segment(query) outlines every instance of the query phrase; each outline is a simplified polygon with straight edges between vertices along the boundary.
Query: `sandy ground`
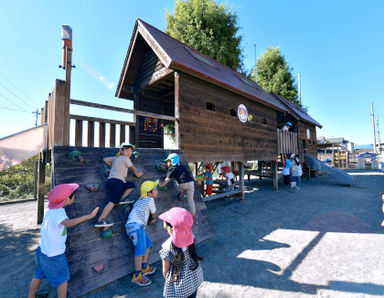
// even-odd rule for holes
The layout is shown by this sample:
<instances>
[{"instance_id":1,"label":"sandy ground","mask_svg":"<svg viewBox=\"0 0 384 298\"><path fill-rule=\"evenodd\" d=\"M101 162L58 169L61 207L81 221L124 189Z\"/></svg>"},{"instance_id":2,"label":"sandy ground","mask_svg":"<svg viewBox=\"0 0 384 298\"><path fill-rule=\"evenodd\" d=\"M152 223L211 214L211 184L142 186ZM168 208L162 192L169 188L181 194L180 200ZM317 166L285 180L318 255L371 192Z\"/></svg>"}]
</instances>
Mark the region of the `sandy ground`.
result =
<instances>
[{"instance_id":1,"label":"sandy ground","mask_svg":"<svg viewBox=\"0 0 384 298\"><path fill-rule=\"evenodd\" d=\"M281 183L279 192L273 191L270 179L253 180L248 184L245 203L240 203L237 198L219 200L207 203L208 210L217 233L216 237L199 244L198 252L206 258L202 263L205 280L198 292L198 297L371 297L384 295L384 228L380 226L383 219L381 195L384 190L384 173L370 170L351 170L350 173L356 177L356 185L349 187L335 185L329 177L323 176L304 181L300 191L292 190ZM29 202L0 205L0 297L26 297L29 283L34 271L33 252L37 245L39 234L39 227L36 223L36 214L37 202ZM153 284L146 288L141 288L130 283L131 276L127 276L83 297L162 297L163 278L159 269L152 277ZM48 292L50 297L55 297L55 291L44 281L39 292ZM155 264L160 269L159 262Z\"/></svg>"}]
</instances>

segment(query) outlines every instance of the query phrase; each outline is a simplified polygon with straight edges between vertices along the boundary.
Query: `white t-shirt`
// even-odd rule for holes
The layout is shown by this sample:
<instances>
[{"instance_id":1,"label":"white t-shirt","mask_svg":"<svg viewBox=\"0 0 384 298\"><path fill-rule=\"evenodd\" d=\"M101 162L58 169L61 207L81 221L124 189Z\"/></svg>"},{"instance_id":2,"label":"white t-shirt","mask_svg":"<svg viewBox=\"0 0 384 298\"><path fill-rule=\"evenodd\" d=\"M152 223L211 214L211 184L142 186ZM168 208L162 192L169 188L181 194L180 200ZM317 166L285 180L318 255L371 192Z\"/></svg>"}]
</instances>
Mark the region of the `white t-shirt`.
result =
<instances>
[{"instance_id":1,"label":"white t-shirt","mask_svg":"<svg viewBox=\"0 0 384 298\"><path fill-rule=\"evenodd\" d=\"M49 209L44 217L40 232L41 236L39 244L42 253L43 253L49 257L53 257L64 253L66 248L65 244L67 236L67 227L60 223L68 218L64 208L60 208L56 209Z\"/></svg>"},{"instance_id":2,"label":"white t-shirt","mask_svg":"<svg viewBox=\"0 0 384 298\"><path fill-rule=\"evenodd\" d=\"M219 163L217 167L219 175L220 174L222 174L222 163Z\"/></svg>"},{"instance_id":3,"label":"white t-shirt","mask_svg":"<svg viewBox=\"0 0 384 298\"><path fill-rule=\"evenodd\" d=\"M149 216L149 214L153 214L156 213L156 208L154 200L152 197L143 197L143 198L136 201L130 214L127 220L126 224L133 223L138 223L146 227Z\"/></svg>"},{"instance_id":4,"label":"white t-shirt","mask_svg":"<svg viewBox=\"0 0 384 298\"><path fill-rule=\"evenodd\" d=\"M225 175L227 179L227 184L230 185L235 184L233 183L232 183L231 179L235 180L233 179L235 178L233 173L231 172L227 173Z\"/></svg>"},{"instance_id":5,"label":"white t-shirt","mask_svg":"<svg viewBox=\"0 0 384 298\"><path fill-rule=\"evenodd\" d=\"M129 157L121 155L117 157L112 157L114 158L111 169L109 174L108 179L113 178L119 179L123 181L124 182L126 182L126 178L128 173L128 169L132 166L132 163Z\"/></svg>"}]
</instances>

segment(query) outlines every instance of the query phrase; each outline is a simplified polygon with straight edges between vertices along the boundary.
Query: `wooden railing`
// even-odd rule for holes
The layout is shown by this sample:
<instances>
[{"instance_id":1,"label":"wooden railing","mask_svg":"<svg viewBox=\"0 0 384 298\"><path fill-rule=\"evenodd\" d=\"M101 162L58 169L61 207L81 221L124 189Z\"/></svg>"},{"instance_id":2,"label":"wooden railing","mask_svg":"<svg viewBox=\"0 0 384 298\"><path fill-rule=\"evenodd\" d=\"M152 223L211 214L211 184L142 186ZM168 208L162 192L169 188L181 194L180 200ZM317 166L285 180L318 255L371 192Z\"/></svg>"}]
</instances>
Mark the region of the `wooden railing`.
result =
<instances>
[{"instance_id":1,"label":"wooden railing","mask_svg":"<svg viewBox=\"0 0 384 298\"><path fill-rule=\"evenodd\" d=\"M298 144L297 133L291 132L284 132L280 129L277 129L278 153L279 154L286 154L293 153L298 154Z\"/></svg>"}]
</instances>

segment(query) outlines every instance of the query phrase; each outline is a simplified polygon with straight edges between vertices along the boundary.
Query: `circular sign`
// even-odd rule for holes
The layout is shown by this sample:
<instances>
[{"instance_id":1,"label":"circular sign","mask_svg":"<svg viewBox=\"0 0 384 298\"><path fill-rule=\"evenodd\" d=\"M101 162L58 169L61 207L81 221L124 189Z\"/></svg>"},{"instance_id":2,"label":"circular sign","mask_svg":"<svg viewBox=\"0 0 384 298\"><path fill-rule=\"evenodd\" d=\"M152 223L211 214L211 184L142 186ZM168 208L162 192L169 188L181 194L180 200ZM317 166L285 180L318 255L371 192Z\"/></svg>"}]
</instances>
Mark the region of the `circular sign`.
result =
<instances>
[{"instance_id":1,"label":"circular sign","mask_svg":"<svg viewBox=\"0 0 384 298\"><path fill-rule=\"evenodd\" d=\"M306 132L307 138L308 139L310 139L310 131L308 128Z\"/></svg>"},{"instance_id":2,"label":"circular sign","mask_svg":"<svg viewBox=\"0 0 384 298\"><path fill-rule=\"evenodd\" d=\"M238 107L237 112L239 120L243 123L245 123L248 119L248 111L245 105L241 104Z\"/></svg>"}]
</instances>

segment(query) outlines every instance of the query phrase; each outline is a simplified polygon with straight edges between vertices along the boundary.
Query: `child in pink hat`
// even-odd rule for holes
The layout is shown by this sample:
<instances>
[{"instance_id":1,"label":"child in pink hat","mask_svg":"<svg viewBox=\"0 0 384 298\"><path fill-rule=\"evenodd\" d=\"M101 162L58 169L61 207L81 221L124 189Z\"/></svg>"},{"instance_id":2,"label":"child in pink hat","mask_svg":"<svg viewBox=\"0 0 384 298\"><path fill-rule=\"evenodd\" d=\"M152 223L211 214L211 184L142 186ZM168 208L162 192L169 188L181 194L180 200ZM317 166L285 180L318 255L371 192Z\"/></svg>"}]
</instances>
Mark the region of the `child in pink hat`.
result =
<instances>
[{"instance_id":1,"label":"child in pink hat","mask_svg":"<svg viewBox=\"0 0 384 298\"><path fill-rule=\"evenodd\" d=\"M38 289L42 279L46 278L53 287L57 287L57 297L66 297L67 291L67 283L70 277L68 264L65 253L66 247L67 227L71 227L91 219L97 214L99 207L95 208L90 214L75 218L69 219L65 211L64 207L70 205L74 202L74 195L79 186L78 184L61 184L54 187L48 195L49 209L43 219L40 232L41 236L38 248L36 249L35 260L37 267L35 271L34 276L31 281L28 296L29 298L36 297L36 293Z\"/></svg>"},{"instance_id":2,"label":"child in pink hat","mask_svg":"<svg viewBox=\"0 0 384 298\"><path fill-rule=\"evenodd\" d=\"M162 248L159 253L162 260L162 269L165 280L163 295L165 297L196 297L197 291L203 280L203 273L200 264L201 257L196 254L192 229L193 223L193 218L191 213L185 209L180 207L175 207L158 216L164 223L164 228L171 237L162 244Z\"/></svg>"}]
</instances>

